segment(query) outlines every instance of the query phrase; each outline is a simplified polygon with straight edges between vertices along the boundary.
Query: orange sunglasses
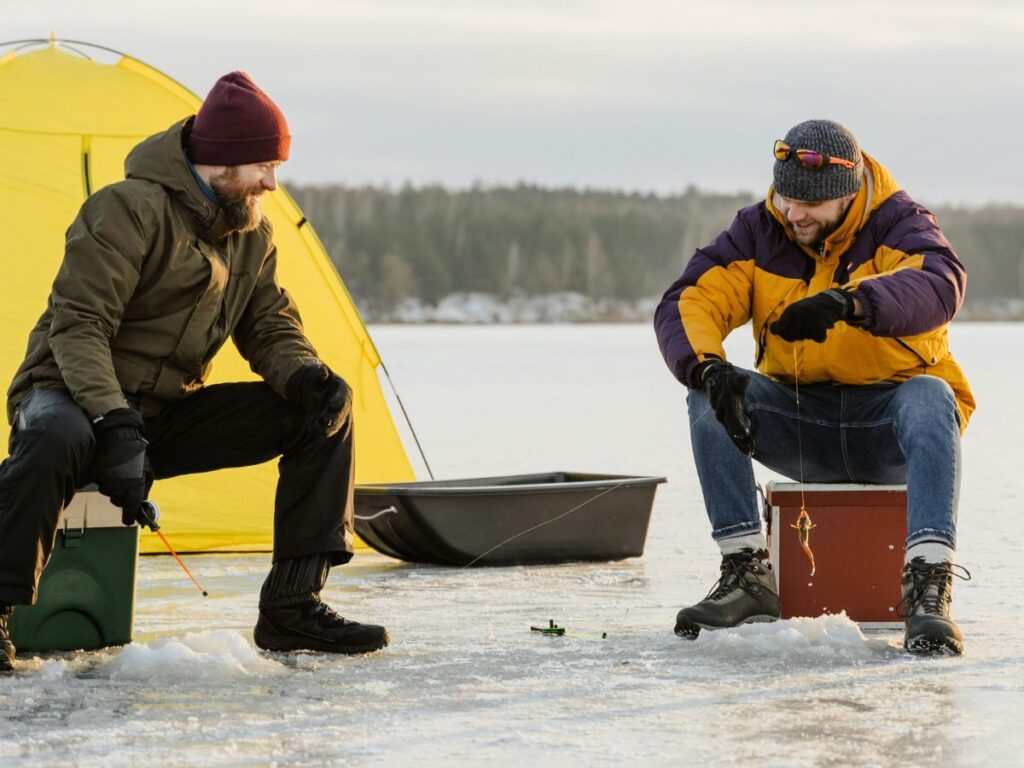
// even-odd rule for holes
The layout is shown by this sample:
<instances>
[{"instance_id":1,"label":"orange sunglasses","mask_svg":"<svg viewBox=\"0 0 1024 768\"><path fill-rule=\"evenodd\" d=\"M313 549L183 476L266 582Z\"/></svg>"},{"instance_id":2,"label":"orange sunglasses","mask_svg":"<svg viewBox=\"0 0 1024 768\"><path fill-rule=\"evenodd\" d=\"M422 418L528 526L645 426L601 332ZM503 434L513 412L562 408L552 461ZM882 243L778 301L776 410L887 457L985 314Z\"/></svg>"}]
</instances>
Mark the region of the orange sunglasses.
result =
<instances>
[{"instance_id":1,"label":"orange sunglasses","mask_svg":"<svg viewBox=\"0 0 1024 768\"><path fill-rule=\"evenodd\" d=\"M833 157L817 151L805 149L791 149L783 140L776 140L773 151L776 160L785 161L792 157L801 167L816 170L820 170L831 164L839 165L849 169L855 169L855 163L843 158Z\"/></svg>"}]
</instances>

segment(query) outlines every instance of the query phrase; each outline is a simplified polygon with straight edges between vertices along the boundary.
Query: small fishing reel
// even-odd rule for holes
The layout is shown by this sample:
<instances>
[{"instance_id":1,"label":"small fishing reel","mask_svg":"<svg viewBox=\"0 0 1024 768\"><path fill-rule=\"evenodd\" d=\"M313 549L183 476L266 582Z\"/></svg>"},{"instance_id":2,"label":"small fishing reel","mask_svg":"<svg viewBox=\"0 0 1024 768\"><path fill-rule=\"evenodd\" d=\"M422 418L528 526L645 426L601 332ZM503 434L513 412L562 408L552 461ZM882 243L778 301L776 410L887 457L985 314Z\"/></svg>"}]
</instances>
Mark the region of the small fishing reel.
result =
<instances>
[{"instance_id":1,"label":"small fishing reel","mask_svg":"<svg viewBox=\"0 0 1024 768\"><path fill-rule=\"evenodd\" d=\"M140 525L147 527L154 532L160 529L158 523L160 516L160 509L154 501L146 500L141 503L139 510L137 519Z\"/></svg>"}]
</instances>

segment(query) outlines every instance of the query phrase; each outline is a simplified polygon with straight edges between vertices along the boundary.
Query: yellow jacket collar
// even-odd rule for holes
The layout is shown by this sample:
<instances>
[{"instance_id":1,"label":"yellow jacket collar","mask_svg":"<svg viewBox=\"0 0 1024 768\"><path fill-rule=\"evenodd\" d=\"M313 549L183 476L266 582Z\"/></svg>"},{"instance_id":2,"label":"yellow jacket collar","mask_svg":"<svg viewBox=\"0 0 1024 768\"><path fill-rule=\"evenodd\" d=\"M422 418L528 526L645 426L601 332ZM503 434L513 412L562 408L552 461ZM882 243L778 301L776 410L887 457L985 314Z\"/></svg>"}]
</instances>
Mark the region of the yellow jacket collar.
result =
<instances>
[{"instance_id":1,"label":"yellow jacket collar","mask_svg":"<svg viewBox=\"0 0 1024 768\"><path fill-rule=\"evenodd\" d=\"M824 250L830 253L841 253L851 246L854 239L869 217L881 204L899 190L899 186L885 167L866 153L862 153L864 161L862 182L856 197L851 204L843 223L826 239ZM766 199L766 207L771 214L783 227L788 237L795 242L792 227L781 212L781 198L770 185ZM818 257L817 253L809 247L800 247L811 256Z\"/></svg>"}]
</instances>

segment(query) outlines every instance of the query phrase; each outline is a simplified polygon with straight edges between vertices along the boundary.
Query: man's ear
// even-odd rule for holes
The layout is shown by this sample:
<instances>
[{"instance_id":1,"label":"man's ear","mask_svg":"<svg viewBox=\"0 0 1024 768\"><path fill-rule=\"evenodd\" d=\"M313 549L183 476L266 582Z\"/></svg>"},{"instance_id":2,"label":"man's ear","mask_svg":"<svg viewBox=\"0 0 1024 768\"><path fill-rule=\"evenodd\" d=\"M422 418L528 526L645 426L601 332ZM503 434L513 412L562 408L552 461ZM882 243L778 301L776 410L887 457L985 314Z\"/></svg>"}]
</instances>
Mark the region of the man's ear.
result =
<instances>
[{"instance_id":1,"label":"man's ear","mask_svg":"<svg viewBox=\"0 0 1024 768\"><path fill-rule=\"evenodd\" d=\"M853 193L842 198L843 204L841 211L841 218L844 219L849 212L851 206L858 193Z\"/></svg>"}]
</instances>

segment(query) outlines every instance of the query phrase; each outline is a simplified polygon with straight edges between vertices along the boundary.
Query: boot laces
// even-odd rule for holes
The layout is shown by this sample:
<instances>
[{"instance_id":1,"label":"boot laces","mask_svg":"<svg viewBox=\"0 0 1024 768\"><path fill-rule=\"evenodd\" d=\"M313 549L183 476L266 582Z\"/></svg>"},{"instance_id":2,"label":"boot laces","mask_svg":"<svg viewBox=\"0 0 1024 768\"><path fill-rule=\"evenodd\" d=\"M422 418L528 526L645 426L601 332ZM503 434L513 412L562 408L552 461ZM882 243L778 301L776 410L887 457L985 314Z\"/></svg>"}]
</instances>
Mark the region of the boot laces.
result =
<instances>
[{"instance_id":1,"label":"boot laces","mask_svg":"<svg viewBox=\"0 0 1024 768\"><path fill-rule=\"evenodd\" d=\"M748 577L751 569L757 562L757 558L752 552L745 551L724 556L720 569L721 575L704 600L719 600L738 588L750 592L752 587L759 586L756 580Z\"/></svg>"},{"instance_id":2,"label":"boot laces","mask_svg":"<svg viewBox=\"0 0 1024 768\"><path fill-rule=\"evenodd\" d=\"M327 604L321 601L317 595L316 605L313 612L329 623L333 624L348 625L354 623L346 619L339 614Z\"/></svg>"},{"instance_id":3,"label":"boot laces","mask_svg":"<svg viewBox=\"0 0 1024 768\"><path fill-rule=\"evenodd\" d=\"M961 565L947 562L931 563L915 558L906 567L905 571L912 580L911 588L900 602L898 615L905 618L912 615L924 614L942 616L951 599L952 577L967 581L972 579L970 572Z\"/></svg>"}]
</instances>

